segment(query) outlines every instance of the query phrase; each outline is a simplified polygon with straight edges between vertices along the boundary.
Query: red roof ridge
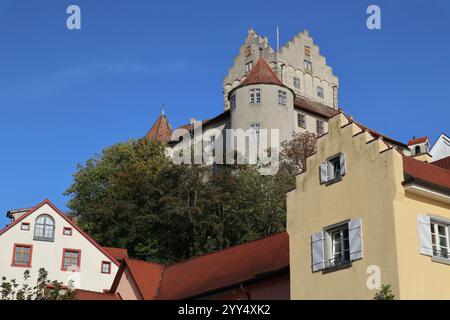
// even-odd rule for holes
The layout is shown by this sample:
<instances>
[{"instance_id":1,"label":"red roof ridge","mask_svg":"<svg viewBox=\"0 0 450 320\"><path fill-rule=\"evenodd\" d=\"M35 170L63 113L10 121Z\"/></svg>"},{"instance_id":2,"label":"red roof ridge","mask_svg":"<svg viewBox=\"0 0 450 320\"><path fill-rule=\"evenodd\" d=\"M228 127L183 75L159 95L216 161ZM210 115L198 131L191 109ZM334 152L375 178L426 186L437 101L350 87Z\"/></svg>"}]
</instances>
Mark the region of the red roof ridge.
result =
<instances>
[{"instance_id":1,"label":"red roof ridge","mask_svg":"<svg viewBox=\"0 0 450 320\"><path fill-rule=\"evenodd\" d=\"M259 242L266 240L269 238L275 238L276 236L280 236L284 234L287 234L286 230L284 230L264 237L262 238L256 239L246 242L241 243L236 245L221 249L203 254L189 258L190 259L183 260L176 263L170 264L165 267L168 268L175 265L178 265L190 262L193 260L204 257L232 250L236 250L236 248L248 246L253 244Z\"/></svg>"},{"instance_id":2,"label":"red roof ridge","mask_svg":"<svg viewBox=\"0 0 450 320\"><path fill-rule=\"evenodd\" d=\"M413 144L423 143L430 139L426 136L418 138L414 138L408 142L408 146L415 145Z\"/></svg>"}]
</instances>

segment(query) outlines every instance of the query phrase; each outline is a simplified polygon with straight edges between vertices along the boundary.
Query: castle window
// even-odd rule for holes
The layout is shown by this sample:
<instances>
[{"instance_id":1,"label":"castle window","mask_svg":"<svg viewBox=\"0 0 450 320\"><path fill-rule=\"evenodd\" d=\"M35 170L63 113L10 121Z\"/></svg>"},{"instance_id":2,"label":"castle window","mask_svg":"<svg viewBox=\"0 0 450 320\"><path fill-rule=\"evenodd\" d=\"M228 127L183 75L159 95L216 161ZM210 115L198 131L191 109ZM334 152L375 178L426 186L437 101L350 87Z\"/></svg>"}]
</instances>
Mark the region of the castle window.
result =
<instances>
[{"instance_id":1,"label":"castle window","mask_svg":"<svg viewBox=\"0 0 450 320\"><path fill-rule=\"evenodd\" d=\"M36 219L34 233L34 240L41 241L47 241L51 242L54 241L54 233L55 225L54 221L52 217L48 215L41 215Z\"/></svg>"},{"instance_id":2,"label":"castle window","mask_svg":"<svg viewBox=\"0 0 450 320\"><path fill-rule=\"evenodd\" d=\"M288 105L287 104L287 95L286 91L279 90L278 93L278 101L279 105L284 106Z\"/></svg>"},{"instance_id":3,"label":"castle window","mask_svg":"<svg viewBox=\"0 0 450 320\"><path fill-rule=\"evenodd\" d=\"M305 56L310 57L311 55L311 51L309 46L305 46L304 50L305 54Z\"/></svg>"},{"instance_id":4,"label":"castle window","mask_svg":"<svg viewBox=\"0 0 450 320\"><path fill-rule=\"evenodd\" d=\"M253 61L250 61L246 63L245 66L245 72L246 74L250 72L252 70L253 66Z\"/></svg>"},{"instance_id":5,"label":"castle window","mask_svg":"<svg viewBox=\"0 0 450 320\"><path fill-rule=\"evenodd\" d=\"M323 87L318 86L317 89L317 96L321 98L324 98L324 91Z\"/></svg>"},{"instance_id":6,"label":"castle window","mask_svg":"<svg viewBox=\"0 0 450 320\"><path fill-rule=\"evenodd\" d=\"M325 133L324 130L324 122L320 120L317 120L316 123L316 131L318 136L323 135Z\"/></svg>"},{"instance_id":7,"label":"castle window","mask_svg":"<svg viewBox=\"0 0 450 320\"><path fill-rule=\"evenodd\" d=\"M300 78L296 77L294 77L293 80L294 86L296 89L300 89Z\"/></svg>"},{"instance_id":8,"label":"castle window","mask_svg":"<svg viewBox=\"0 0 450 320\"><path fill-rule=\"evenodd\" d=\"M212 157L215 157L216 153L215 147L216 147L215 143L216 141L216 137L214 136L210 136L210 143L211 153Z\"/></svg>"},{"instance_id":9,"label":"castle window","mask_svg":"<svg viewBox=\"0 0 450 320\"><path fill-rule=\"evenodd\" d=\"M307 129L306 128L306 116L304 114L298 113L297 116L297 124L299 128Z\"/></svg>"},{"instance_id":10,"label":"castle window","mask_svg":"<svg viewBox=\"0 0 450 320\"><path fill-rule=\"evenodd\" d=\"M28 245L16 244L14 246L13 253L13 257L12 266L19 267L24 267L28 268L31 267L32 251L32 245Z\"/></svg>"},{"instance_id":11,"label":"castle window","mask_svg":"<svg viewBox=\"0 0 450 320\"><path fill-rule=\"evenodd\" d=\"M250 89L249 92L249 102L252 104L257 104L261 102L261 90L258 88L254 88L256 89Z\"/></svg>"},{"instance_id":12,"label":"castle window","mask_svg":"<svg viewBox=\"0 0 450 320\"><path fill-rule=\"evenodd\" d=\"M254 123L250 125L250 131L251 129L250 136L250 142L254 143L259 144L260 134L260 124L258 123Z\"/></svg>"},{"instance_id":13,"label":"castle window","mask_svg":"<svg viewBox=\"0 0 450 320\"><path fill-rule=\"evenodd\" d=\"M328 159L321 164L320 169L320 180L321 184L327 184L332 183L338 181L345 175L346 169L346 163L345 154L341 153Z\"/></svg>"},{"instance_id":14,"label":"castle window","mask_svg":"<svg viewBox=\"0 0 450 320\"><path fill-rule=\"evenodd\" d=\"M234 95L233 94L230 98L230 110L233 111L235 109L236 105L236 96Z\"/></svg>"},{"instance_id":15,"label":"castle window","mask_svg":"<svg viewBox=\"0 0 450 320\"><path fill-rule=\"evenodd\" d=\"M312 72L312 65L311 61L307 60L304 60L304 68L306 72Z\"/></svg>"}]
</instances>

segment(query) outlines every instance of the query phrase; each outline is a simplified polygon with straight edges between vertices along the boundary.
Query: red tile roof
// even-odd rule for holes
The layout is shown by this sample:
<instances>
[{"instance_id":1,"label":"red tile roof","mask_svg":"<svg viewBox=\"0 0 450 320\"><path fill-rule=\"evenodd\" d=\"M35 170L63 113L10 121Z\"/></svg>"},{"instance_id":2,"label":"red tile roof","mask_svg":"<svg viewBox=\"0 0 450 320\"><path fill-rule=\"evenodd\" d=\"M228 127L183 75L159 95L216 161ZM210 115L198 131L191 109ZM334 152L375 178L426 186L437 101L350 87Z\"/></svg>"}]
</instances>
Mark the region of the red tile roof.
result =
<instances>
[{"instance_id":1,"label":"red tile roof","mask_svg":"<svg viewBox=\"0 0 450 320\"><path fill-rule=\"evenodd\" d=\"M172 130L167 118L164 114L161 114L157 119L145 137L153 141L161 141L165 143L169 142L171 140Z\"/></svg>"},{"instance_id":2,"label":"red tile roof","mask_svg":"<svg viewBox=\"0 0 450 320\"><path fill-rule=\"evenodd\" d=\"M242 86L258 84L274 84L284 86L282 82L278 78L271 68L263 58L260 58L244 80L239 86Z\"/></svg>"},{"instance_id":3,"label":"red tile roof","mask_svg":"<svg viewBox=\"0 0 450 320\"><path fill-rule=\"evenodd\" d=\"M103 247L104 250L114 257L119 261L121 261L128 258L128 253L127 249L121 248L107 247Z\"/></svg>"},{"instance_id":4,"label":"red tile roof","mask_svg":"<svg viewBox=\"0 0 450 320\"><path fill-rule=\"evenodd\" d=\"M166 300L187 298L206 293L254 279L260 276L283 270L289 266L289 244L287 232L283 232L262 239L238 245L216 252L204 255L179 263L165 267L158 264L135 260L124 260L142 295L146 300L157 299ZM122 274L119 270L111 290L113 292L117 289L118 279ZM120 266L123 273L124 266Z\"/></svg>"},{"instance_id":5,"label":"red tile roof","mask_svg":"<svg viewBox=\"0 0 450 320\"><path fill-rule=\"evenodd\" d=\"M449 170L450 170L450 156L445 158L444 158L431 163L432 165L437 166L444 169Z\"/></svg>"},{"instance_id":6,"label":"red tile roof","mask_svg":"<svg viewBox=\"0 0 450 320\"><path fill-rule=\"evenodd\" d=\"M126 259L126 264L141 294L145 300L152 300L156 299L158 292L162 275L164 271L164 266L160 264L149 262L131 259Z\"/></svg>"},{"instance_id":7,"label":"red tile roof","mask_svg":"<svg viewBox=\"0 0 450 320\"><path fill-rule=\"evenodd\" d=\"M296 96L294 102L294 108L298 110L302 110L312 114L317 115L323 118L328 119L332 118L333 117L339 113L340 111L333 108L327 106L318 102L307 100L303 98Z\"/></svg>"},{"instance_id":8,"label":"red tile roof","mask_svg":"<svg viewBox=\"0 0 450 320\"><path fill-rule=\"evenodd\" d=\"M411 140L408 142L408 146L409 146L422 143L426 142L428 139L429 141L428 137L424 136L426 137L416 138L415 138Z\"/></svg>"},{"instance_id":9,"label":"red tile roof","mask_svg":"<svg viewBox=\"0 0 450 320\"><path fill-rule=\"evenodd\" d=\"M411 158L412 157L403 156L403 171L407 174L414 178L431 183L438 186L450 189L450 171L428 163Z\"/></svg>"},{"instance_id":10,"label":"red tile roof","mask_svg":"<svg viewBox=\"0 0 450 320\"><path fill-rule=\"evenodd\" d=\"M97 292L85 290L78 289L76 290L75 291L75 295L78 301L79 300L121 300L120 296L118 294L104 293Z\"/></svg>"},{"instance_id":11,"label":"red tile roof","mask_svg":"<svg viewBox=\"0 0 450 320\"><path fill-rule=\"evenodd\" d=\"M401 142L391 138L388 136L382 134L362 124L351 119L351 121L352 121L363 130L365 130L370 133L370 134L376 138L380 138L380 137L385 141L387 142L403 148L407 148L409 147L405 144Z\"/></svg>"}]
</instances>

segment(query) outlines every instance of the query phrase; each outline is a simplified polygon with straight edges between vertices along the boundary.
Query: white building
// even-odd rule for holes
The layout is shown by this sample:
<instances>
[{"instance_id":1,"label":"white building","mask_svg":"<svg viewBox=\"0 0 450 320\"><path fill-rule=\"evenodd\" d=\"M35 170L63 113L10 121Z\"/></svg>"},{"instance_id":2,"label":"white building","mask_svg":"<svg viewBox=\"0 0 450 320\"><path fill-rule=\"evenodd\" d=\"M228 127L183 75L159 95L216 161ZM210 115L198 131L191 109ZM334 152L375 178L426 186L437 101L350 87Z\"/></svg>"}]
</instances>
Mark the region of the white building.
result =
<instances>
[{"instance_id":1,"label":"white building","mask_svg":"<svg viewBox=\"0 0 450 320\"><path fill-rule=\"evenodd\" d=\"M442 133L436 142L433 146L430 151L430 153L433 159L433 161L441 160L442 159L450 156L450 137Z\"/></svg>"},{"instance_id":2,"label":"white building","mask_svg":"<svg viewBox=\"0 0 450 320\"><path fill-rule=\"evenodd\" d=\"M34 285L40 268L44 268L49 274L49 280L62 282L66 286L72 283L75 288L100 292L110 289L119 266L118 255L118 249L112 248L103 248L84 232L70 219L49 201L45 200L33 208L7 211L13 222L0 231L0 277L5 277L10 280L15 279L20 283L23 279L24 270L30 270L30 285Z\"/></svg>"}]
</instances>

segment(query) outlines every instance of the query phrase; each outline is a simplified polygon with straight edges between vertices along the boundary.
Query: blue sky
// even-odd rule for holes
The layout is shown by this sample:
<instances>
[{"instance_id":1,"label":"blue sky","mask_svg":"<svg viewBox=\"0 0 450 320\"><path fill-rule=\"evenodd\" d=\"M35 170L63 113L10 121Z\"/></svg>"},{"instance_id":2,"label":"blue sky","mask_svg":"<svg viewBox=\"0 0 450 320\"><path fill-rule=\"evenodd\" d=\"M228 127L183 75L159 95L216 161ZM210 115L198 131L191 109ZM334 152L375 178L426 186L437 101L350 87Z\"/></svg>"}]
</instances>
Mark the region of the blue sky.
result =
<instances>
[{"instance_id":1,"label":"blue sky","mask_svg":"<svg viewBox=\"0 0 450 320\"><path fill-rule=\"evenodd\" d=\"M61 195L71 183L76 166L111 144L143 136L160 112L162 102L167 106L166 114L174 127L185 122L191 117L208 118L222 111L221 83L250 27L267 36L274 47L276 26L280 27L282 45L303 29L308 29L340 81L340 104L346 112L372 128L405 142L413 136L427 135L434 141L442 131L450 133L450 105L448 101L450 65L450 2L446 0L346 1L327 0L305 1L209 1L51 0L30 1L20 0L0 0L0 138L3 154L0 160L0 227L7 222L4 215L8 209L35 205L47 197L64 210L67 199ZM71 4L80 5L82 12L82 31L69 31L66 27L66 8ZM374 32L366 28L366 7L377 3L382 9L382 29Z\"/></svg>"}]
</instances>

